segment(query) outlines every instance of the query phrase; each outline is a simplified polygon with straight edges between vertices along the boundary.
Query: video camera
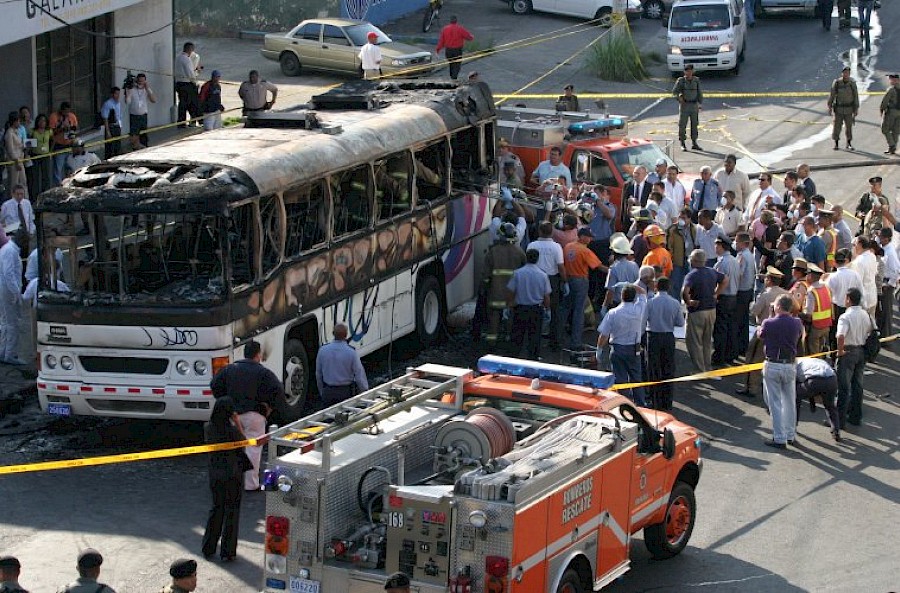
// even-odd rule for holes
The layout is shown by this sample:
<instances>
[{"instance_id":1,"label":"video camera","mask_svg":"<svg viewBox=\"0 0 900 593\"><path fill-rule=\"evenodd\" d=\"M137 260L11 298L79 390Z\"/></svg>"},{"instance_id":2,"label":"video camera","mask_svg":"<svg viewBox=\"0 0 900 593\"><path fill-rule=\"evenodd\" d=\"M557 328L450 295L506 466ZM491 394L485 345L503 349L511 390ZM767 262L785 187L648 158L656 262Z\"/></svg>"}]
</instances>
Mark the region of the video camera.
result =
<instances>
[{"instance_id":1,"label":"video camera","mask_svg":"<svg viewBox=\"0 0 900 593\"><path fill-rule=\"evenodd\" d=\"M126 76L124 79L122 87L126 90L130 90L134 88L135 84L136 77L131 70L127 70Z\"/></svg>"}]
</instances>

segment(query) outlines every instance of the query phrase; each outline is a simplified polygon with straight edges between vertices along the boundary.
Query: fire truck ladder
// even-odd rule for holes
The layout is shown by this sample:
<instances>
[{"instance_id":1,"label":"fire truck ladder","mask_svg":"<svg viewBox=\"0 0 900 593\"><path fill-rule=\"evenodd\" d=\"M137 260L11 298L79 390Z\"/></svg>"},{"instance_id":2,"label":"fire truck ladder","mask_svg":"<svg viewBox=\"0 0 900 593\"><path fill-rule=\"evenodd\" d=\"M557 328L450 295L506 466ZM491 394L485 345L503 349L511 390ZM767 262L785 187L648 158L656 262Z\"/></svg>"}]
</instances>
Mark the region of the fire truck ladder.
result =
<instances>
[{"instance_id":1,"label":"fire truck ladder","mask_svg":"<svg viewBox=\"0 0 900 593\"><path fill-rule=\"evenodd\" d=\"M273 462L289 449L300 449L301 453L317 450L321 452L323 470L330 470L332 443L353 434L369 429L382 420L431 399L435 407L451 407L461 411L464 380L472 375L472 370L429 363L413 368L409 368L405 374L388 382L352 397L335 405L274 430L270 433L269 458ZM444 396L453 393L453 404L438 401Z\"/></svg>"}]
</instances>

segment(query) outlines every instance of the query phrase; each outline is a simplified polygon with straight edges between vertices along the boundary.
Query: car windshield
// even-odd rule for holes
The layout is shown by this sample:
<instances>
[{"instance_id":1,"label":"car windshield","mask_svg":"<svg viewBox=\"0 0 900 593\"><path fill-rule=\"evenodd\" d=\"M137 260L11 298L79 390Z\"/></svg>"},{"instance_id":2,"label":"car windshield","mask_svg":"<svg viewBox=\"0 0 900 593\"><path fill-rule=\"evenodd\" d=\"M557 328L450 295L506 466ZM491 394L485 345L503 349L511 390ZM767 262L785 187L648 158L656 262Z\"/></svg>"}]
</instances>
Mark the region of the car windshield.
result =
<instances>
[{"instance_id":1,"label":"car windshield","mask_svg":"<svg viewBox=\"0 0 900 593\"><path fill-rule=\"evenodd\" d=\"M378 35L377 44L383 44L392 42L391 38L389 37L377 27L369 23L348 26L344 30L355 46L361 46L367 43L367 37L369 32L373 32Z\"/></svg>"},{"instance_id":2,"label":"car windshield","mask_svg":"<svg viewBox=\"0 0 900 593\"><path fill-rule=\"evenodd\" d=\"M656 162L660 159L666 160L671 165L675 163L655 144L651 144L634 145L616 150L610 152L610 155L626 182L631 180L634 168L640 165L645 166L649 172L653 170Z\"/></svg>"},{"instance_id":3,"label":"car windshield","mask_svg":"<svg viewBox=\"0 0 900 593\"><path fill-rule=\"evenodd\" d=\"M673 8L669 27L669 31L694 32L726 29L731 25L727 7L723 5L694 5L696 6L682 7L677 6Z\"/></svg>"},{"instance_id":4,"label":"car windshield","mask_svg":"<svg viewBox=\"0 0 900 593\"><path fill-rule=\"evenodd\" d=\"M191 305L216 303L224 300L225 290L219 224L215 216L199 214L148 214L120 215L89 213L83 214L81 229L76 233L71 220L61 221L58 215L45 213L40 216L44 240L42 254L53 253L56 257L43 259L39 301L83 304Z\"/></svg>"}]
</instances>

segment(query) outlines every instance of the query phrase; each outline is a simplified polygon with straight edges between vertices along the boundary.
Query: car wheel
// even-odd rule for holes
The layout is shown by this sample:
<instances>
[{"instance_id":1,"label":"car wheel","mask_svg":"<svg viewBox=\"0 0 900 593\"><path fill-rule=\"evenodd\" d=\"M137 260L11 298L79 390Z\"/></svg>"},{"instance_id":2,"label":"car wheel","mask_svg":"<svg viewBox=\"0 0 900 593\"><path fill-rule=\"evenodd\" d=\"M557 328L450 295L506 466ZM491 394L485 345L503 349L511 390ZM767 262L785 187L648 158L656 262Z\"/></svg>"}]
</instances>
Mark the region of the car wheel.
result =
<instances>
[{"instance_id":1,"label":"car wheel","mask_svg":"<svg viewBox=\"0 0 900 593\"><path fill-rule=\"evenodd\" d=\"M686 546L692 533L696 516L696 503L693 488L685 482L679 481L674 486L667 505L665 518L662 523L647 526L644 530L645 546L655 559L664 559L672 557L680 553Z\"/></svg>"},{"instance_id":2,"label":"car wheel","mask_svg":"<svg viewBox=\"0 0 900 593\"><path fill-rule=\"evenodd\" d=\"M290 52L285 52L280 57L279 61L282 72L285 76L298 76L301 72L301 65L297 56Z\"/></svg>"},{"instance_id":3,"label":"car wheel","mask_svg":"<svg viewBox=\"0 0 900 593\"><path fill-rule=\"evenodd\" d=\"M647 0L643 7L643 12L645 17L651 19L661 19L664 11L664 5L662 0Z\"/></svg>"},{"instance_id":4,"label":"car wheel","mask_svg":"<svg viewBox=\"0 0 900 593\"><path fill-rule=\"evenodd\" d=\"M738 59L739 63L744 61L745 59L746 41L745 41L741 48Z\"/></svg>"},{"instance_id":5,"label":"car wheel","mask_svg":"<svg viewBox=\"0 0 900 593\"><path fill-rule=\"evenodd\" d=\"M531 0L512 0L510 3L510 7L513 13L520 15L526 14L532 11L532 4Z\"/></svg>"},{"instance_id":6,"label":"car wheel","mask_svg":"<svg viewBox=\"0 0 900 593\"><path fill-rule=\"evenodd\" d=\"M604 7L597 11L594 18L595 24L604 27L611 27L613 20L612 9L609 7Z\"/></svg>"}]
</instances>

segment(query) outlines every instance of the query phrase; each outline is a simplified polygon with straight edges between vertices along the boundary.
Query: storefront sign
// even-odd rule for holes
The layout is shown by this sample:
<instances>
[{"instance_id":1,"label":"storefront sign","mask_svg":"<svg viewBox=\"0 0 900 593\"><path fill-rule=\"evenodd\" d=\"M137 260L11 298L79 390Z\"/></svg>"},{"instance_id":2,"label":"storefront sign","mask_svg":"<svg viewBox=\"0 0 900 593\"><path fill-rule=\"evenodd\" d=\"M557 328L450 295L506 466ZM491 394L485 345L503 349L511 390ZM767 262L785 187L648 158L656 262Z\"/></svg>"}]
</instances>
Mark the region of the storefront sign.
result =
<instances>
[{"instance_id":1,"label":"storefront sign","mask_svg":"<svg viewBox=\"0 0 900 593\"><path fill-rule=\"evenodd\" d=\"M0 2L0 23L4 23L0 30L0 46L66 26L66 23L75 24L121 8L140 3L145 0L22 0L13 2Z\"/></svg>"}]
</instances>

